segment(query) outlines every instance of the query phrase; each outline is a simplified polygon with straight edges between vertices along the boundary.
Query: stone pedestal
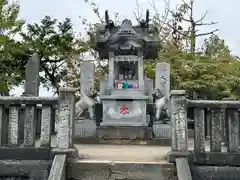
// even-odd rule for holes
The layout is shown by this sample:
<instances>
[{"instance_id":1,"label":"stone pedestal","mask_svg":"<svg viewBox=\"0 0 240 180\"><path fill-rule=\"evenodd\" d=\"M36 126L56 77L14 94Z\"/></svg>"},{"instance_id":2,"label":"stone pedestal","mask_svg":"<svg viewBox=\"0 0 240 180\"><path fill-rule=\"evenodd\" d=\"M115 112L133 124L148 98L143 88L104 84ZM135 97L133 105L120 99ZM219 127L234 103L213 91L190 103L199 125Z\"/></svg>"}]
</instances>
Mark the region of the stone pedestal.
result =
<instances>
[{"instance_id":1,"label":"stone pedestal","mask_svg":"<svg viewBox=\"0 0 240 180\"><path fill-rule=\"evenodd\" d=\"M119 93L119 95L101 96L101 98L103 105L103 120L100 126L126 126L147 127L149 122L148 121L146 115L146 101L147 97L142 95L143 96L138 95L140 96L129 95L130 92L122 92L124 93Z\"/></svg>"},{"instance_id":2,"label":"stone pedestal","mask_svg":"<svg viewBox=\"0 0 240 180\"><path fill-rule=\"evenodd\" d=\"M169 124L163 124L160 122L154 122L153 127L154 136L157 138L171 138L171 125Z\"/></svg>"},{"instance_id":3,"label":"stone pedestal","mask_svg":"<svg viewBox=\"0 0 240 180\"><path fill-rule=\"evenodd\" d=\"M141 91L134 89L130 89L126 90L115 90L111 91L111 95L102 95L101 98L103 105L103 115L102 122L98 128L97 126L97 138L105 140L146 140L152 138L152 128L148 128L148 119L146 113L146 104L147 96L144 96Z\"/></svg>"},{"instance_id":4,"label":"stone pedestal","mask_svg":"<svg viewBox=\"0 0 240 180\"><path fill-rule=\"evenodd\" d=\"M170 145L171 143L171 125L169 124L164 124L160 121L158 122L154 122L153 127L153 129L154 139L158 139L163 141L165 142L164 144Z\"/></svg>"},{"instance_id":5,"label":"stone pedestal","mask_svg":"<svg viewBox=\"0 0 240 180\"><path fill-rule=\"evenodd\" d=\"M84 119L82 120L76 120L75 123L75 137L85 137L83 138L88 137L96 137L96 126L97 128L95 121L93 120L88 119Z\"/></svg>"}]
</instances>

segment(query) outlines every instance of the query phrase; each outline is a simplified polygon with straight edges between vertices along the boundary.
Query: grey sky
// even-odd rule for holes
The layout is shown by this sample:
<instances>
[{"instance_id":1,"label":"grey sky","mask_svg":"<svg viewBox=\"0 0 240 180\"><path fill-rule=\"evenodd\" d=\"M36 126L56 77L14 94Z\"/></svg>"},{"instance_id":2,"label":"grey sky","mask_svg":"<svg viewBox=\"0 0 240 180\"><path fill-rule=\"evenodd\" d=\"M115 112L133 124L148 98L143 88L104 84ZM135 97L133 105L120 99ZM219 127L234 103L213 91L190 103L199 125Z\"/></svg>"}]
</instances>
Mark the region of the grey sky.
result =
<instances>
[{"instance_id":1,"label":"grey sky","mask_svg":"<svg viewBox=\"0 0 240 180\"><path fill-rule=\"evenodd\" d=\"M64 19L65 17L69 17L72 19L76 33L79 33L84 31L80 21L79 16L85 17L92 22L96 22L96 18L91 9L83 0L20 0L21 9L20 16L28 22L26 23L31 23L38 22L46 15L59 19ZM238 33L240 32L240 26L239 22L240 16L239 10L240 4L240 0L231 0L225 1L221 0L196 0L195 7L195 16L199 17L203 14L208 10L209 11L207 16L206 21L215 21L220 22L213 27L221 29L218 33L220 37L224 38L232 51L233 55L240 55L240 52L238 52L238 47L240 47L240 37ZM96 1L100 8L101 15L105 15L104 14L105 9L108 9L110 13L119 12L121 17L124 18L134 19L134 15L133 12L136 8L136 4L135 0L96 0ZM164 0L155 0L157 6L160 11L163 11L164 5ZM143 6L144 9L151 8L148 0L139 0ZM40 95L44 96L52 94L41 88ZM175 7L181 0L171 0L171 7ZM13 93L18 94L23 90L21 88L17 88ZM204 32L210 29L206 27L201 29ZM200 45L203 40L200 40Z\"/></svg>"}]
</instances>

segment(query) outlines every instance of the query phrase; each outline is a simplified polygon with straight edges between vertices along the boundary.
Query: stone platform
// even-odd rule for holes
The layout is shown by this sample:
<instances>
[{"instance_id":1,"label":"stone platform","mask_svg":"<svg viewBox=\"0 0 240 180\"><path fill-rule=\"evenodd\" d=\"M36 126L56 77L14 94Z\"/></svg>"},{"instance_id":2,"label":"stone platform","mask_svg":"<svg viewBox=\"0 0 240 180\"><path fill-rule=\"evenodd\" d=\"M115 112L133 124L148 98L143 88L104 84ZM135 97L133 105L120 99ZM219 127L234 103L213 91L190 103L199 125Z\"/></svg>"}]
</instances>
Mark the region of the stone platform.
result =
<instances>
[{"instance_id":1,"label":"stone platform","mask_svg":"<svg viewBox=\"0 0 240 180\"><path fill-rule=\"evenodd\" d=\"M98 126L96 130L96 134L97 138L105 140L115 139L134 140L145 140L152 139L153 132L151 127L135 126Z\"/></svg>"},{"instance_id":2,"label":"stone platform","mask_svg":"<svg viewBox=\"0 0 240 180\"><path fill-rule=\"evenodd\" d=\"M86 120L77 120L75 126L75 133L74 142L84 144L111 144L134 145L152 145L171 146L170 134L171 136L171 131L169 131L169 125L165 124L154 124L153 128L149 127L138 127L134 126L124 127L119 127L103 126L97 127L94 121L85 119ZM152 137L154 133L154 138Z\"/></svg>"},{"instance_id":3,"label":"stone platform","mask_svg":"<svg viewBox=\"0 0 240 180\"><path fill-rule=\"evenodd\" d=\"M75 143L74 146L78 149L79 153L80 159L85 160L113 161L117 161L138 162L136 161L143 162L163 162L167 163L167 155L169 151L170 153L171 147L169 146L156 146L147 145L149 146L141 145L116 145L94 144L85 144ZM52 147L56 147L56 136L52 136L52 140L51 145ZM194 145L193 143L193 139L189 139L189 150L192 150ZM209 151L209 142L206 142L206 151ZM39 141L36 141L36 146L39 146Z\"/></svg>"}]
</instances>

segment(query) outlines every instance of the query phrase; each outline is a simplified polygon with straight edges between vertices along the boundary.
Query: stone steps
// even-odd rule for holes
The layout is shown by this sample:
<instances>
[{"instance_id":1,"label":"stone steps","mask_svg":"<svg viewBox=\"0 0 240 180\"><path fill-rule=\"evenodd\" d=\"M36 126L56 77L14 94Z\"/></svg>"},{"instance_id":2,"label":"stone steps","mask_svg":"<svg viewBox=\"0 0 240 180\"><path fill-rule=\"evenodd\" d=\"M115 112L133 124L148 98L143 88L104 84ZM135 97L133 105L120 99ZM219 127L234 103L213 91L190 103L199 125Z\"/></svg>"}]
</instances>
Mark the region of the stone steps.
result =
<instances>
[{"instance_id":1,"label":"stone steps","mask_svg":"<svg viewBox=\"0 0 240 180\"><path fill-rule=\"evenodd\" d=\"M173 180L177 180L176 170L174 165L165 161L155 162L133 161L118 161L96 160L79 160L75 161L69 162L68 171L68 175L75 180L90 180L88 179L97 180L169 180L169 179Z\"/></svg>"}]
</instances>

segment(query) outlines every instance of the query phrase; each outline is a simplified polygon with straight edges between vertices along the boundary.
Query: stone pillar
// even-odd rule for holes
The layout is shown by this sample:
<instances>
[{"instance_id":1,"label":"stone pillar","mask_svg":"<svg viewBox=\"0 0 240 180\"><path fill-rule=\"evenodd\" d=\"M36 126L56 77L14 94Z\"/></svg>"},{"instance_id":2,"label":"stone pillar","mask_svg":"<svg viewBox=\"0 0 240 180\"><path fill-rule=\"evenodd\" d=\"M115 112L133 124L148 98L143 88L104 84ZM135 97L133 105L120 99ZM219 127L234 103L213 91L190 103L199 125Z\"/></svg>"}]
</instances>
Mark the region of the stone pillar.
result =
<instances>
[{"instance_id":1,"label":"stone pillar","mask_svg":"<svg viewBox=\"0 0 240 180\"><path fill-rule=\"evenodd\" d=\"M226 146L228 145L229 133L229 127L227 115L227 110L226 108L222 108L221 119L220 118L221 126L221 133L223 145ZM221 100L230 101L234 101L234 99L232 98L224 98ZM240 130L240 127L239 128Z\"/></svg>"},{"instance_id":2,"label":"stone pillar","mask_svg":"<svg viewBox=\"0 0 240 180\"><path fill-rule=\"evenodd\" d=\"M171 113L172 133L172 140L171 151L187 152L188 150L188 145L187 140L188 142L187 119L187 115L186 96L186 91L184 90L175 90L171 91Z\"/></svg>"},{"instance_id":3,"label":"stone pillar","mask_svg":"<svg viewBox=\"0 0 240 180\"><path fill-rule=\"evenodd\" d=\"M138 75L139 85L139 89L144 90L145 89L144 82L144 73L143 64L144 66L143 61L143 57L142 53L139 54L138 67Z\"/></svg>"},{"instance_id":4,"label":"stone pillar","mask_svg":"<svg viewBox=\"0 0 240 180\"><path fill-rule=\"evenodd\" d=\"M90 94L93 89L94 91L94 83L95 69L93 61L83 61L80 66L81 70L80 68L80 84L81 94L86 94L86 95Z\"/></svg>"},{"instance_id":5,"label":"stone pillar","mask_svg":"<svg viewBox=\"0 0 240 180\"><path fill-rule=\"evenodd\" d=\"M81 67L80 74L80 87L81 95L87 95L87 96L91 94L91 93L94 89L95 73L95 66L93 62L94 61L83 61L81 64L80 69ZM88 107L88 112L91 119L94 117L94 112L92 107L90 107L89 109ZM88 118L90 117L85 117Z\"/></svg>"},{"instance_id":6,"label":"stone pillar","mask_svg":"<svg viewBox=\"0 0 240 180\"><path fill-rule=\"evenodd\" d=\"M25 71L25 81L24 94L23 92L22 96L39 96L39 88L40 84L39 77L40 64L40 60L37 54L33 54L31 58L28 60ZM25 107L26 106L22 106L21 108L20 106L20 117L19 126L20 130L19 139L20 143L22 143L24 138L24 122L26 119L24 111ZM33 123L34 126L36 131L39 132L41 127L39 125L40 123L35 122L40 118L36 118ZM34 133L35 135L35 132Z\"/></svg>"},{"instance_id":7,"label":"stone pillar","mask_svg":"<svg viewBox=\"0 0 240 180\"><path fill-rule=\"evenodd\" d=\"M113 88L114 80L114 56L113 58L114 54L113 53L109 53L109 57L108 64L109 68L108 83L108 89L112 89Z\"/></svg>"},{"instance_id":8,"label":"stone pillar","mask_svg":"<svg viewBox=\"0 0 240 180\"><path fill-rule=\"evenodd\" d=\"M100 82L100 95L104 95L106 92L106 90L108 86L108 80L102 79Z\"/></svg>"},{"instance_id":9,"label":"stone pillar","mask_svg":"<svg viewBox=\"0 0 240 180\"><path fill-rule=\"evenodd\" d=\"M153 80L145 77L144 83L145 85L145 91L149 97L150 104L151 103L153 103L153 99L152 95L153 89Z\"/></svg>"},{"instance_id":10,"label":"stone pillar","mask_svg":"<svg viewBox=\"0 0 240 180\"><path fill-rule=\"evenodd\" d=\"M162 63L157 63L156 67L155 82L155 89L159 88L162 92L163 91L167 100L167 102L169 102L170 94L170 64L169 64L165 62L160 62ZM167 108L169 108L170 107L170 103L168 103Z\"/></svg>"},{"instance_id":11,"label":"stone pillar","mask_svg":"<svg viewBox=\"0 0 240 180\"><path fill-rule=\"evenodd\" d=\"M156 67L155 82L155 89L160 89L164 94L166 98L166 104L163 109L167 109L170 113L170 64L163 62L160 63L157 63ZM164 124L163 121L156 121L158 122L154 122L153 127L155 138L158 138L167 140L166 143L170 145L171 133L171 126L170 122L166 122Z\"/></svg>"},{"instance_id":12,"label":"stone pillar","mask_svg":"<svg viewBox=\"0 0 240 180\"><path fill-rule=\"evenodd\" d=\"M75 94L76 90L72 88L60 88L59 97L59 128L57 134L57 148L62 148L60 149L68 148L72 148L73 146L72 139L74 134L75 108Z\"/></svg>"},{"instance_id":13,"label":"stone pillar","mask_svg":"<svg viewBox=\"0 0 240 180\"><path fill-rule=\"evenodd\" d=\"M206 114L205 122L206 126L206 137L209 141L211 134L211 115L210 108L206 108L206 112L205 110Z\"/></svg>"},{"instance_id":14,"label":"stone pillar","mask_svg":"<svg viewBox=\"0 0 240 180\"><path fill-rule=\"evenodd\" d=\"M39 79L39 74L40 62L39 58L37 54L34 54L29 60L26 67L25 72L25 90L24 94L34 96L38 96L39 94L39 84L40 86Z\"/></svg>"}]
</instances>

